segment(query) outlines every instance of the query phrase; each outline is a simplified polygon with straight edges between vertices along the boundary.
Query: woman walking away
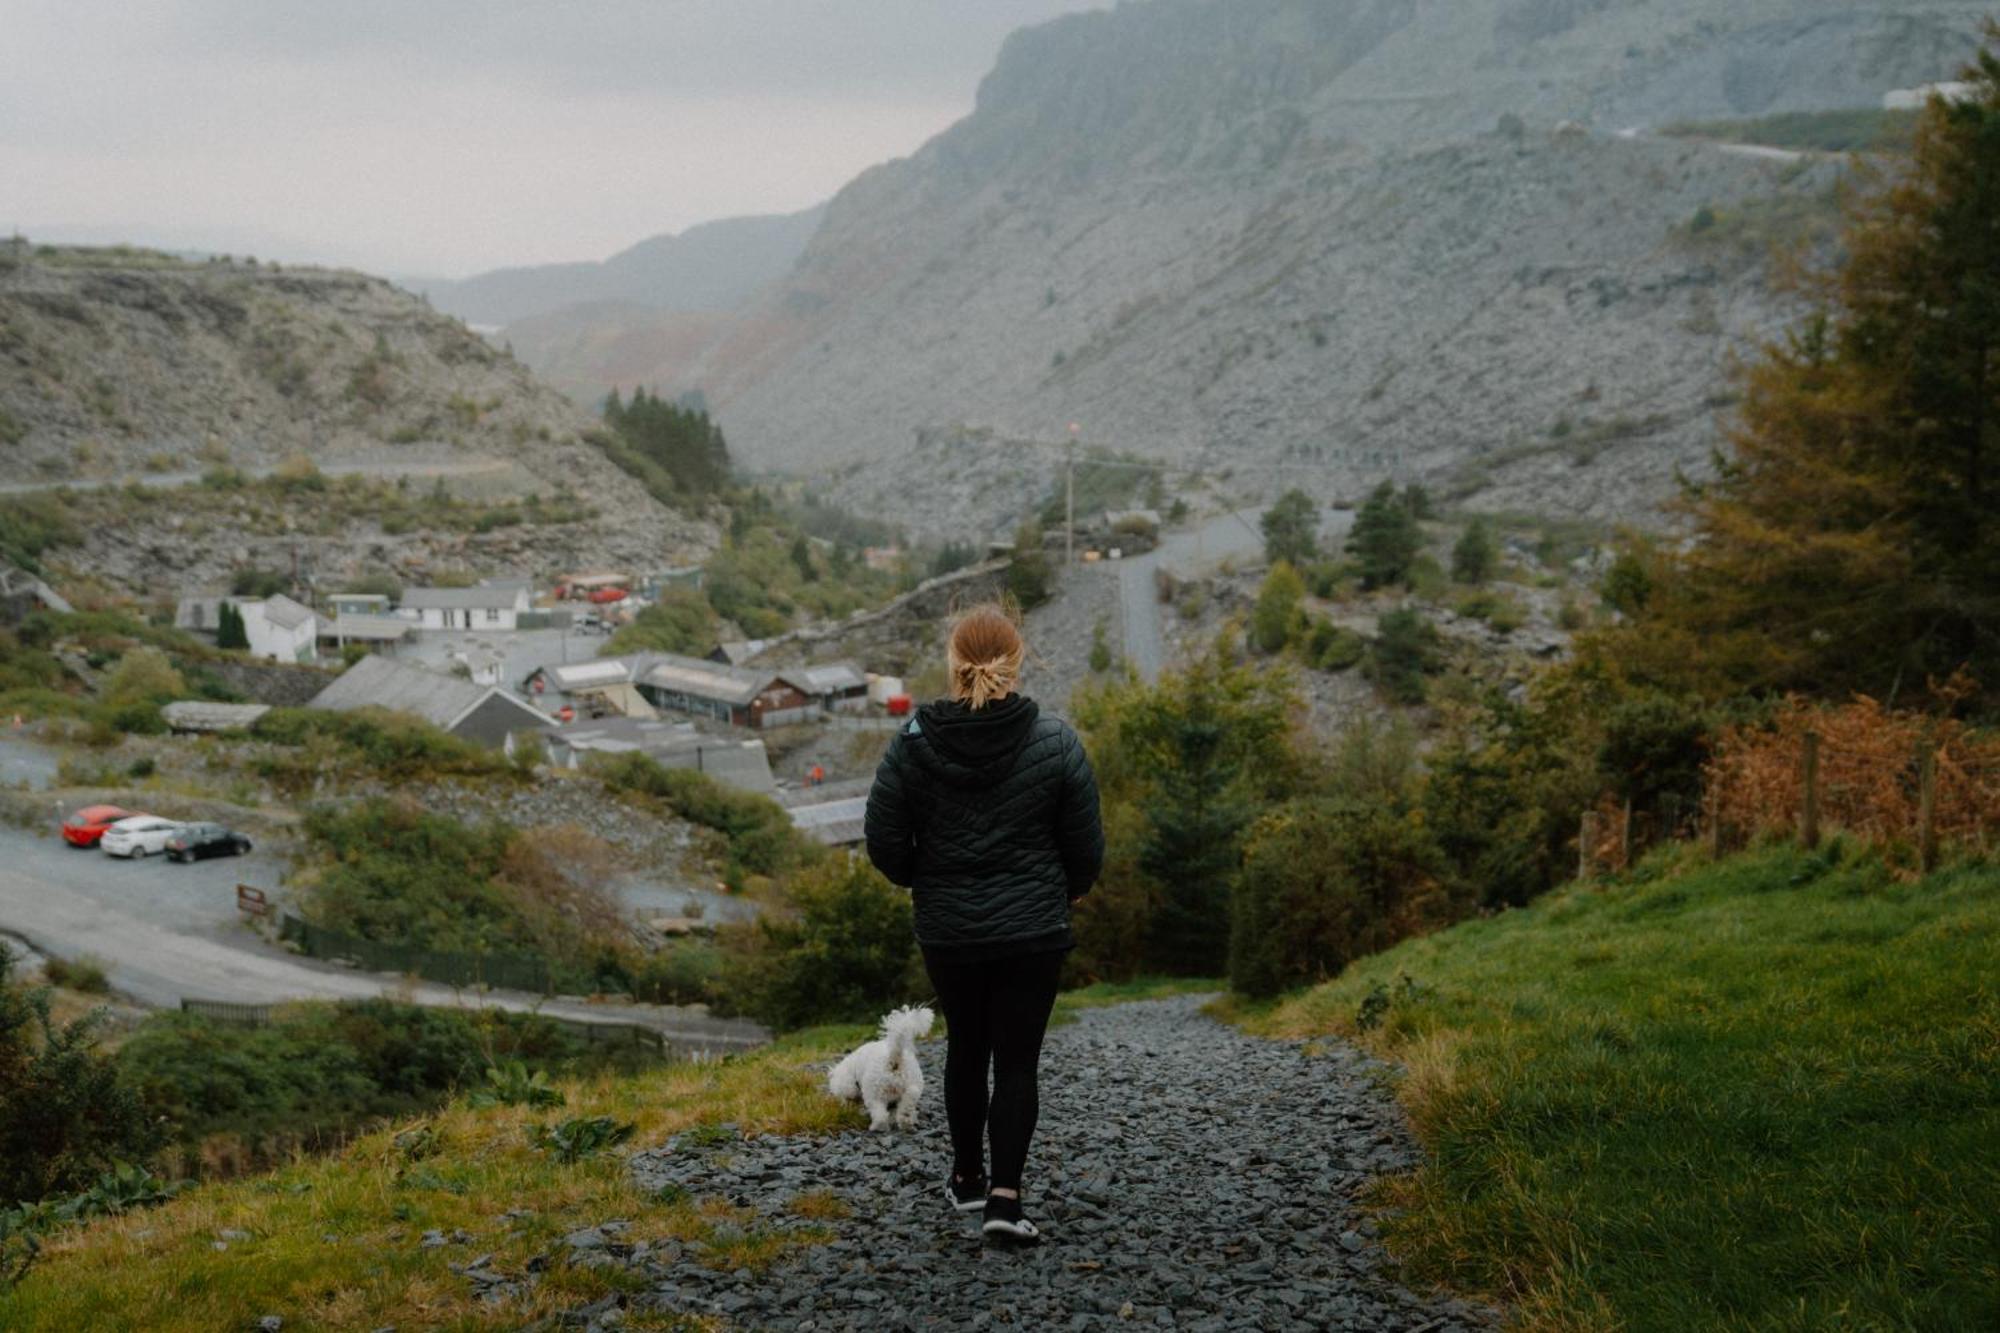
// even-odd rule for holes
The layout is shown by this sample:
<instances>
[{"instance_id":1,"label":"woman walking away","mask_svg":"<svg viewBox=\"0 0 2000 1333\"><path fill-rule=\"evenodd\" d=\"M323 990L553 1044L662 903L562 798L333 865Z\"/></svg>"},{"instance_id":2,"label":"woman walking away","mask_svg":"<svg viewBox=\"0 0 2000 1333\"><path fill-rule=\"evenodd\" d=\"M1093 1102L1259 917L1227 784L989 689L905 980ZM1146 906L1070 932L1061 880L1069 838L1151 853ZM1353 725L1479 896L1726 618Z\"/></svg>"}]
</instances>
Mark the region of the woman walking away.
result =
<instances>
[{"instance_id":1,"label":"woman walking away","mask_svg":"<svg viewBox=\"0 0 2000 1333\"><path fill-rule=\"evenodd\" d=\"M947 657L951 698L923 705L888 747L867 802L865 830L869 858L892 882L912 888L916 932L927 970L949 1024L944 1096L955 1158L947 1192L959 1211L983 1210L983 1230L988 1236L1033 1243L1040 1233L1023 1215L1019 1188L1038 1109L1037 1067L1065 953L1071 947L1070 908L1094 883L1102 866L1104 843L1095 777L1076 733L1016 691L1025 648L1013 621L999 607L983 606L964 614L952 627ZM985 1175L983 1138L991 1134L991 1179Z\"/></svg>"}]
</instances>

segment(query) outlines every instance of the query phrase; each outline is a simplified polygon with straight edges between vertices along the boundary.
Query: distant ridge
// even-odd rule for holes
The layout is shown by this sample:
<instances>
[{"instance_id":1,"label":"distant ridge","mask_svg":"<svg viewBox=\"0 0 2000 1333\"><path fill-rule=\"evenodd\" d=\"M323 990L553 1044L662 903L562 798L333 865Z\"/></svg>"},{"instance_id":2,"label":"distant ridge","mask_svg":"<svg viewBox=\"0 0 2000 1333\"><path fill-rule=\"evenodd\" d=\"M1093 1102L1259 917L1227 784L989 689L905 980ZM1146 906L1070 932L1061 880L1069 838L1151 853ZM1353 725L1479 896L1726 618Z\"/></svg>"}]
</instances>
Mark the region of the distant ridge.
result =
<instances>
[{"instance_id":1,"label":"distant ridge","mask_svg":"<svg viewBox=\"0 0 2000 1333\"><path fill-rule=\"evenodd\" d=\"M501 326L579 305L605 303L680 313L716 312L737 309L796 262L825 213L822 205L793 214L737 217L700 224L677 234L656 235L602 261L503 268L460 280L421 280L406 285L428 297L436 308L476 324Z\"/></svg>"}]
</instances>

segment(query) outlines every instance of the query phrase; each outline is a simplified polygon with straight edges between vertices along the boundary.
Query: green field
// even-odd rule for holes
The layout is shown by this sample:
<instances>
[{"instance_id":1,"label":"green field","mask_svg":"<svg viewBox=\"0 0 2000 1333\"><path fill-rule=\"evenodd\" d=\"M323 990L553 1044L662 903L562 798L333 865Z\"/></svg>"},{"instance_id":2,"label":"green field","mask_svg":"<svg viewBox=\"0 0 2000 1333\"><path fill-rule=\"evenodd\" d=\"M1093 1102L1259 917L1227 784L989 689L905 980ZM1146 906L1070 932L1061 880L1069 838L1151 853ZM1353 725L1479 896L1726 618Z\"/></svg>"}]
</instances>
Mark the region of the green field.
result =
<instances>
[{"instance_id":1,"label":"green field","mask_svg":"<svg viewBox=\"0 0 2000 1333\"><path fill-rule=\"evenodd\" d=\"M1330 984L1235 1016L1269 1035L1350 1034L1405 1067L1397 1086L1430 1156L1427 1166L1381 1189L1392 1248L1424 1278L1512 1302L1524 1327L1548 1329L2000 1329L2000 870L1962 866L1914 883L1896 882L1871 855L1839 848L1818 855L1772 848L1711 865L1678 848L1608 885L1565 889L1528 909L1462 925L1358 963Z\"/></svg>"}]
</instances>

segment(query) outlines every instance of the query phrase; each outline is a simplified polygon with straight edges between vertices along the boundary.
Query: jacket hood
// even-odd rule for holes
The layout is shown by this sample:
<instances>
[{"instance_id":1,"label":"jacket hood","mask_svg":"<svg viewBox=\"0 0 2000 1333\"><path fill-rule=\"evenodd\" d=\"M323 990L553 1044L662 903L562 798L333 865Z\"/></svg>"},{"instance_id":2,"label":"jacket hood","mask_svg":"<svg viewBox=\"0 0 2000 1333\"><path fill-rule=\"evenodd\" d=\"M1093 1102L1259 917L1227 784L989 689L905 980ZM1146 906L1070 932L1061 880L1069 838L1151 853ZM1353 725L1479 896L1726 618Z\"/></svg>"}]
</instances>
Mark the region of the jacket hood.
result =
<instances>
[{"instance_id":1,"label":"jacket hood","mask_svg":"<svg viewBox=\"0 0 2000 1333\"><path fill-rule=\"evenodd\" d=\"M909 733L914 754L926 771L957 787L988 787L1009 774L1039 715L1038 705L1031 699L1016 693L976 711L957 700L941 700L921 706Z\"/></svg>"}]
</instances>

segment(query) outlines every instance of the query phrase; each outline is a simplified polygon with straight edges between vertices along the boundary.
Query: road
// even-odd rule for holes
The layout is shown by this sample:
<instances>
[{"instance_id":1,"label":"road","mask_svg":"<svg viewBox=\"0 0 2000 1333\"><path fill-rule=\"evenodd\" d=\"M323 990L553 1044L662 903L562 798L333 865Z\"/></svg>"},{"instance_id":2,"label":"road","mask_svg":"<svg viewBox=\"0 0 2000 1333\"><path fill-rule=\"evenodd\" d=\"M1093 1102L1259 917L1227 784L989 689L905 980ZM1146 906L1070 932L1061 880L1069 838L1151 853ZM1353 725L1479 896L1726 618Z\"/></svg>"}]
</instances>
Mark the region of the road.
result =
<instances>
[{"instance_id":1,"label":"road","mask_svg":"<svg viewBox=\"0 0 2000 1333\"><path fill-rule=\"evenodd\" d=\"M1122 561L1119 570L1124 655L1146 683L1155 682L1167 664L1160 602L1156 590L1156 572L1163 568L1177 579L1204 577L1228 560L1262 560L1261 509L1244 509L1214 516L1187 530L1167 533L1154 551ZM1323 509L1319 536L1323 549L1338 549L1354 519L1351 511Z\"/></svg>"},{"instance_id":2,"label":"road","mask_svg":"<svg viewBox=\"0 0 2000 1333\"><path fill-rule=\"evenodd\" d=\"M765 1035L756 1025L666 1006L601 1006L516 993L471 993L440 985L360 972L296 957L262 939L236 920L235 885L240 881L275 886L280 866L263 856L175 865L158 858L133 863L67 847L58 837L0 827L0 928L22 937L43 953L69 958L88 953L103 961L113 988L143 1003L173 1009L184 997L252 1004L390 996L432 1006L533 1011L584 1023L631 1022L653 1026L682 1048L726 1049L760 1043Z\"/></svg>"},{"instance_id":3,"label":"road","mask_svg":"<svg viewBox=\"0 0 2000 1333\"><path fill-rule=\"evenodd\" d=\"M317 463L317 471L326 476L361 475L383 480L489 476L508 473L514 465L505 459L476 458L463 460L411 461L355 461L329 460ZM104 478L62 479L38 482L11 482L0 485L0 494L22 494L67 489L79 491L121 487L136 484L149 488L172 488L200 483L204 473L191 470L177 470ZM281 464L261 464L234 468L245 476L255 479L271 476Z\"/></svg>"}]
</instances>

